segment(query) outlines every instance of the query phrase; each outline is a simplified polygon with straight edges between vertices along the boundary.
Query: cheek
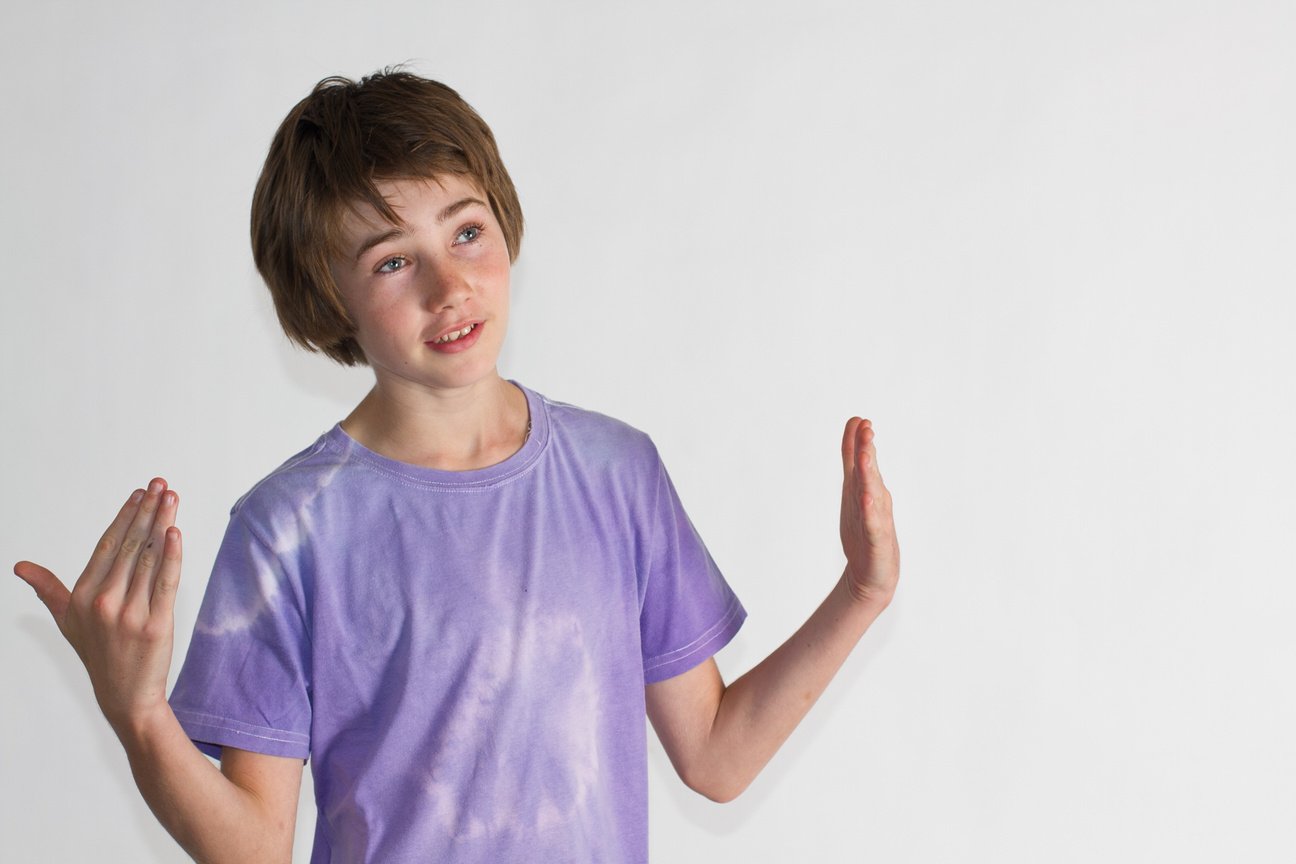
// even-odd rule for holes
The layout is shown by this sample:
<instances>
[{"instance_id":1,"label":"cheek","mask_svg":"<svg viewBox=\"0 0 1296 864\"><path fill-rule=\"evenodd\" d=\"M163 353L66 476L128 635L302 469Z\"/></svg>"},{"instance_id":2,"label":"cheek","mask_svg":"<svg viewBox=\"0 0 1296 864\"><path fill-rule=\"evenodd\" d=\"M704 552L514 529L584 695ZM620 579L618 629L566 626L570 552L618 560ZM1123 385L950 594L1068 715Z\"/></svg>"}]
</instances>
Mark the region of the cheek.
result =
<instances>
[{"instance_id":1,"label":"cheek","mask_svg":"<svg viewBox=\"0 0 1296 864\"><path fill-rule=\"evenodd\" d=\"M397 303L388 303L384 304L371 304L350 313L359 337L370 340L383 338L384 334L399 333L411 318L408 312Z\"/></svg>"},{"instance_id":2,"label":"cheek","mask_svg":"<svg viewBox=\"0 0 1296 864\"><path fill-rule=\"evenodd\" d=\"M502 256L492 256L491 261L483 261L480 273L484 284L488 284L497 296L506 297L509 289L511 270L511 266L506 254Z\"/></svg>"}]
</instances>

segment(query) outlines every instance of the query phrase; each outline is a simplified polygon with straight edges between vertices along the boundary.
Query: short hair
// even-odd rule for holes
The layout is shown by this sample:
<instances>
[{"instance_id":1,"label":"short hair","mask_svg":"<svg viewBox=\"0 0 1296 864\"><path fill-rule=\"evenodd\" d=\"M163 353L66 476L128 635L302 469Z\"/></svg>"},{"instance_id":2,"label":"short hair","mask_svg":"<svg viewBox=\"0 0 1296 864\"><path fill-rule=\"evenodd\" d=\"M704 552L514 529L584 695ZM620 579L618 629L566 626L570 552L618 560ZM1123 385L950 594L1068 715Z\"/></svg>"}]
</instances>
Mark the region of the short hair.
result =
<instances>
[{"instance_id":1,"label":"short hair","mask_svg":"<svg viewBox=\"0 0 1296 864\"><path fill-rule=\"evenodd\" d=\"M511 261L516 261L523 232L523 218L517 193L501 159L492 131L477 113L449 86L391 67L356 81L336 76L323 79L287 115L275 135L254 192L251 214L251 235L254 260L271 293L280 323L288 338L310 351L321 351L344 366L367 363L330 271L330 259L339 254L341 227L347 213L365 202L395 226L402 221L376 187L379 182L451 174L470 178L481 188L502 230Z\"/></svg>"}]
</instances>

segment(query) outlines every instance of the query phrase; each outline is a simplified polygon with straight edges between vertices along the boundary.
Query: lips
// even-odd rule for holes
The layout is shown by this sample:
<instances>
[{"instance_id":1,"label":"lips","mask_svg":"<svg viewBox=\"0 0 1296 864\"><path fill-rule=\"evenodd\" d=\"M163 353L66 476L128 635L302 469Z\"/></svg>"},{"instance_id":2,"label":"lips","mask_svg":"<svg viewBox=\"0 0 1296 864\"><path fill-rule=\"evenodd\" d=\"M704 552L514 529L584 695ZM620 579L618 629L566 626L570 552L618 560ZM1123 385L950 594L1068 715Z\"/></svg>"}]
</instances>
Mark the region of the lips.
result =
<instances>
[{"instance_id":1,"label":"lips","mask_svg":"<svg viewBox=\"0 0 1296 864\"><path fill-rule=\"evenodd\" d=\"M476 324L465 324L465 325L437 336L433 341L439 345L444 345L448 342L453 342L457 339L463 338L470 333Z\"/></svg>"},{"instance_id":2,"label":"lips","mask_svg":"<svg viewBox=\"0 0 1296 864\"><path fill-rule=\"evenodd\" d=\"M424 342L426 346L439 353L457 353L469 349L479 338L484 326L484 322L467 322L442 332L438 337ZM469 332L449 341L439 342L435 340L460 333L467 328Z\"/></svg>"}]
</instances>

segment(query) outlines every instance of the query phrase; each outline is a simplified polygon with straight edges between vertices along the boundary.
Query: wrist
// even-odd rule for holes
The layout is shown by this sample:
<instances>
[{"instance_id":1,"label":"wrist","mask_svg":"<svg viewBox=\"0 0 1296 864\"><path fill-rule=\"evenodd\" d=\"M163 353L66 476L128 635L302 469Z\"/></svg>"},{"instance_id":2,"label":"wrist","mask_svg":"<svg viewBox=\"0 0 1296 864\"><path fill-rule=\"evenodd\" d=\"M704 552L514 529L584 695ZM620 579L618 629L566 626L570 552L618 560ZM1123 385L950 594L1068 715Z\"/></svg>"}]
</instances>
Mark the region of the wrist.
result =
<instances>
[{"instance_id":1,"label":"wrist","mask_svg":"<svg viewBox=\"0 0 1296 864\"><path fill-rule=\"evenodd\" d=\"M164 727L178 723L169 705L165 699L147 706L135 708L127 714L114 718L108 717L110 725L123 745L128 751L140 749L147 746L149 741L156 741Z\"/></svg>"},{"instance_id":2,"label":"wrist","mask_svg":"<svg viewBox=\"0 0 1296 864\"><path fill-rule=\"evenodd\" d=\"M860 580L854 579L848 567L843 573L839 583L845 592L853 606L869 610L876 614L884 610L890 603L894 596L894 586L883 588L861 584Z\"/></svg>"}]
</instances>

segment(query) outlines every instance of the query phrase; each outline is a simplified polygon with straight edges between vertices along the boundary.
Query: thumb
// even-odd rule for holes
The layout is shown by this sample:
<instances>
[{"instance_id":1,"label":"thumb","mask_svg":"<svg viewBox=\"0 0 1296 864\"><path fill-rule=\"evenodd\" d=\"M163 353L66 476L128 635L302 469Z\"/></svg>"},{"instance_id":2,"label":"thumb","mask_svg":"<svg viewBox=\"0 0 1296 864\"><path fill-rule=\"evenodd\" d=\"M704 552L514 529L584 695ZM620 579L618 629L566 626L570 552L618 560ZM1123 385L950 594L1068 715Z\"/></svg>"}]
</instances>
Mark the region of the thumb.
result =
<instances>
[{"instance_id":1,"label":"thumb","mask_svg":"<svg viewBox=\"0 0 1296 864\"><path fill-rule=\"evenodd\" d=\"M69 590L52 572L40 565L27 561L21 561L14 565L14 573L34 589L38 597L45 605L61 630L71 596Z\"/></svg>"}]
</instances>

